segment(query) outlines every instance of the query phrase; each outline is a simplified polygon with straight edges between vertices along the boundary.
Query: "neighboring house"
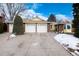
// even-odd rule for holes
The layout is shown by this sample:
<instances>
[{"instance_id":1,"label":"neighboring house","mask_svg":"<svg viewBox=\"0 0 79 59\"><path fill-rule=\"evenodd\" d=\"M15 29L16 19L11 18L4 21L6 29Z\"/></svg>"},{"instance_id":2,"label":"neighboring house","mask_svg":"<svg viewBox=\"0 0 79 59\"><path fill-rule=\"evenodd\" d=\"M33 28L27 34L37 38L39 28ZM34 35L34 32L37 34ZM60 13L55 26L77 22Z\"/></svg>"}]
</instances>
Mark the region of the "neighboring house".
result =
<instances>
[{"instance_id":1,"label":"neighboring house","mask_svg":"<svg viewBox=\"0 0 79 59\"><path fill-rule=\"evenodd\" d=\"M72 31L72 23L66 20L60 20L59 23L58 22L55 26L57 32L58 32L71 33Z\"/></svg>"},{"instance_id":2,"label":"neighboring house","mask_svg":"<svg viewBox=\"0 0 79 59\"><path fill-rule=\"evenodd\" d=\"M37 17L36 18L30 19L23 19L24 29L25 27L25 33L28 33L35 32L41 33L44 32L42 33L46 32L50 32L51 30L51 25L54 25L54 22L49 22L41 19ZM12 21L10 22L10 21L6 23L9 25L9 32L12 33L13 29L13 22ZM53 27L52 26L52 28L53 28Z\"/></svg>"}]
</instances>

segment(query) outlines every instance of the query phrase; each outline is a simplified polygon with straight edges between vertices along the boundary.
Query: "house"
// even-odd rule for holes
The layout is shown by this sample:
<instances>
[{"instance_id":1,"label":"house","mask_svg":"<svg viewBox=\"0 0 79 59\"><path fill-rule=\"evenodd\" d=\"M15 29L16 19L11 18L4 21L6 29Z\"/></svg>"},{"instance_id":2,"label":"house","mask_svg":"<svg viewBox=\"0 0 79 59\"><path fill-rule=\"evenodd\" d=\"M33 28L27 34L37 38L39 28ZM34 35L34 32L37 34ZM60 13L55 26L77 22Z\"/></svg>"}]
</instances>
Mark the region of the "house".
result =
<instances>
[{"instance_id":1,"label":"house","mask_svg":"<svg viewBox=\"0 0 79 59\"><path fill-rule=\"evenodd\" d=\"M51 25L54 25L54 22L49 22L42 19L38 17L36 17L32 19L23 19L24 29L25 27L25 33L37 33L35 32L40 33L50 32L51 30ZM10 21L6 23L9 25L9 32L12 33L13 29L13 21Z\"/></svg>"},{"instance_id":2,"label":"house","mask_svg":"<svg viewBox=\"0 0 79 59\"><path fill-rule=\"evenodd\" d=\"M60 20L59 23L55 24L55 28L57 32L58 32L71 33L72 31L72 23L67 20Z\"/></svg>"}]
</instances>

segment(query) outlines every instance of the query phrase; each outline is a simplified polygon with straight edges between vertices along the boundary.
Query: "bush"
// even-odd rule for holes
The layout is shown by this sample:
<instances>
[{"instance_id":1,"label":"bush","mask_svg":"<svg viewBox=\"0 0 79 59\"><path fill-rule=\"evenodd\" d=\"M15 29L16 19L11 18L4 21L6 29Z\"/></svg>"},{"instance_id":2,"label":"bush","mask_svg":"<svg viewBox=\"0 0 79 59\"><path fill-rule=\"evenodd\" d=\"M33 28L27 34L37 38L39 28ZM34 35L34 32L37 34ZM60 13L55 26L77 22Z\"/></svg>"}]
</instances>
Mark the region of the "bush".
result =
<instances>
[{"instance_id":1,"label":"bush","mask_svg":"<svg viewBox=\"0 0 79 59\"><path fill-rule=\"evenodd\" d=\"M15 35L20 35L24 34L24 30L22 18L21 17L17 15L14 20L13 31L13 33L17 34Z\"/></svg>"},{"instance_id":2,"label":"bush","mask_svg":"<svg viewBox=\"0 0 79 59\"><path fill-rule=\"evenodd\" d=\"M0 33L3 33L4 31L4 27L3 29L4 25L4 24L0 22Z\"/></svg>"}]
</instances>

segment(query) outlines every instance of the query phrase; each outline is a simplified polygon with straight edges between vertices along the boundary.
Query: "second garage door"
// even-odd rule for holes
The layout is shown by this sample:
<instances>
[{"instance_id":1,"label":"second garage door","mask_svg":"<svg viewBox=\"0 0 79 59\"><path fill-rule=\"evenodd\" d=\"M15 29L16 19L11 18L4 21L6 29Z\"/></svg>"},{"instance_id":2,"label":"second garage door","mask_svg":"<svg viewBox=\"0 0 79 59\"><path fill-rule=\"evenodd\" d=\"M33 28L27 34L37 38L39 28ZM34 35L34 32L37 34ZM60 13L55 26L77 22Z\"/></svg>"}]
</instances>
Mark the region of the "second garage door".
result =
<instances>
[{"instance_id":1,"label":"second garage door","mask_svg":"<svg viewBox=\"0 0 79 59\"><path fill-rule=\"evenodd\" d=\"M47 32L47 24L37 24L37 32Z\"/></svg>"}]
</instances>

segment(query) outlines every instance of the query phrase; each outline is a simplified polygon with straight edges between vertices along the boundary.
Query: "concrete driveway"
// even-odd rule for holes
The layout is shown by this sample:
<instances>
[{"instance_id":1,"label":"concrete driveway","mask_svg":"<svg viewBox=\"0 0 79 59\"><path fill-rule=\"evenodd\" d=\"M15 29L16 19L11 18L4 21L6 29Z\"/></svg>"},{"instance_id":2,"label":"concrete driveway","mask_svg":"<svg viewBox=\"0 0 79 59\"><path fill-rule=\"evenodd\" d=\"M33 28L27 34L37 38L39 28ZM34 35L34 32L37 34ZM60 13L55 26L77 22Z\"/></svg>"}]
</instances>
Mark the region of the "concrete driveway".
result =
<instances>
[{"instance_id":1,"label":"concrete driveway","mask_svg":"<svg viewBox=\"0 0 79 59\"><path fill-rule=\"evenodd\" d=\"M57 34L54 33L40 33L42 34L36 33L28 33L24 35L19 35L15 38L13 39L7 40L9 35L9 33L3 33L5 34L0 34L0 55L5 56L71 56L71 54L70 54L56 41L55 41L53 37Z\"/></svg>"}]
</instances>

